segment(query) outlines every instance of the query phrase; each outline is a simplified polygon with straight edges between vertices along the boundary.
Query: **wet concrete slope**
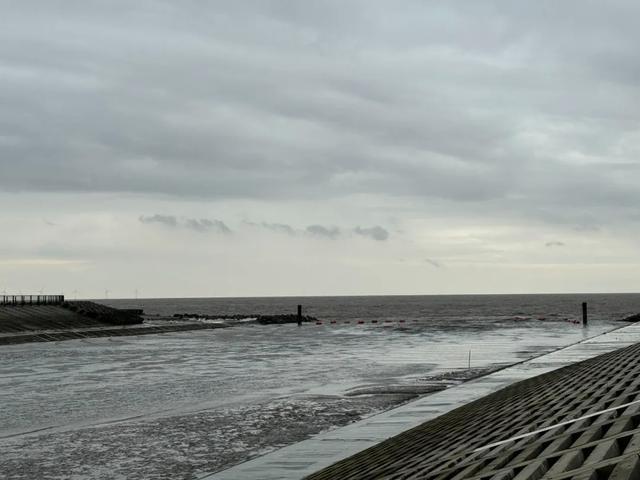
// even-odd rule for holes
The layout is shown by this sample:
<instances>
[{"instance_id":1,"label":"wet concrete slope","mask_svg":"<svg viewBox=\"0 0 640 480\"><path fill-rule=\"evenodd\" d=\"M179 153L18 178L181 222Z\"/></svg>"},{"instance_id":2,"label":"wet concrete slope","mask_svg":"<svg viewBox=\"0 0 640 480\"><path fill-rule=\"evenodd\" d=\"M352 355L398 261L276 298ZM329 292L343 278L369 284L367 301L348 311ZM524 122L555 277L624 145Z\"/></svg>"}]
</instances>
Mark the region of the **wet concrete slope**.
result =
<instances>
[{"instance_id":1,"label":"wet concrete slope","mask_svg":"<svg viewBox=\"0 0 640 480\"><path fill-rule=\"evenodd\" d=\"M93 337L132 335L180 330L180 328L173 326L163 328L155 327L142 327L142 319L139 311L117 309L87 301L76 301L50 305L30 304L20 304L0 305L0 345L6 345L37 342L57 341Z\"/></svg>"},{"instance_id":2,"label":"wet concrete slope","mask_svg":"<svg viewBox=\"0 0 640 480\"><path fill-rule=\"evenodd\" d=\"M58 305L28 305L22 306L18 305L16 306L0 306L0 333L20 333L41 330L75 328L87 328L100 326L104 326L105 324L96 319L81 314Z\"/></svg>"},{"instance_id":3,"label":"wet concrete slope","mask_svg":"<svg viewBox=\"0 0 640 480\"><path fill-rule=\"evenodd\" d=\"M640 343L631 346L519 382L409 430L308 477L309 480L348 479L417 479L442 480L465 479L577 479L640 479Z\"/></svg>"}]
</instances>

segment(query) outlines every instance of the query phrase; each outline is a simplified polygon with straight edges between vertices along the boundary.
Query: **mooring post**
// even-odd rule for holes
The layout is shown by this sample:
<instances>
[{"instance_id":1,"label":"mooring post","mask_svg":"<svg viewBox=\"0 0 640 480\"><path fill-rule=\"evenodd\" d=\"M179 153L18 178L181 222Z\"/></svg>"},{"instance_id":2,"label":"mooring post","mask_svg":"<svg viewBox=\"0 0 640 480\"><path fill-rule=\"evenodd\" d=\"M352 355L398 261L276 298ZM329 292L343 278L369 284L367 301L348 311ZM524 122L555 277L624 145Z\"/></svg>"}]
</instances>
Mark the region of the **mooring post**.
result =
<instances>
[{"instance_id":1,"label":"mooring post","mask_svg":"<svg viewBox=\"0 0 640 480\"><path fill-rule=\"evenodd\" d=\"M582 320L583 326L587 326L587 302L583 302L582 305Z\"/></svg>"},{"instance_id":2,"label":"mooring post","mask_svg":"<svg viewBox=\"0 0 640 480\"><path fill-rule=\"evenodd\" d=\"M297 322L298 326L301 326L302 324L302 305L298 305L297 308Z\"/></svg>"}]
</instances>

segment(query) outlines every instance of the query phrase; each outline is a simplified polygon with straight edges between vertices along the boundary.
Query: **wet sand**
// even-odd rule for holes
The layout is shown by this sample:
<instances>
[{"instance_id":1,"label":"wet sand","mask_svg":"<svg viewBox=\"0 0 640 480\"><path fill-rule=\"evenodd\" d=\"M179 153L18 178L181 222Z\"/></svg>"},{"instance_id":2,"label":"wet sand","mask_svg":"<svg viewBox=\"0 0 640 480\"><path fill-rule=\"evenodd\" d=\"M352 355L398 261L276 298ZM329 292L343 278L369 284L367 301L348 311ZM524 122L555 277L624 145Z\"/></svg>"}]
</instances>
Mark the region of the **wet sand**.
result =
<instances>
[{"instance_id":1,"label":"wet sand","mask_svg":"<svg viewBox=\"0 0 640 480\"><path fill-rule=\"evenodd\" d=\"M475 377L493 369L473 369L465 375L455 372L425 379L430 385L373 387L356 389L343 396L315 396L280 399L260 404L203 411L184 415L120 422L70 430L5 438L2 443L3 451L0 469L8 478L30 480L35 478L156 479L176 478L185 479L195 478L196 472L221 470L327 430L340 427L414 399L421 395L440 390L461 382L464 377Z\"/></svg>"}]
</instances>

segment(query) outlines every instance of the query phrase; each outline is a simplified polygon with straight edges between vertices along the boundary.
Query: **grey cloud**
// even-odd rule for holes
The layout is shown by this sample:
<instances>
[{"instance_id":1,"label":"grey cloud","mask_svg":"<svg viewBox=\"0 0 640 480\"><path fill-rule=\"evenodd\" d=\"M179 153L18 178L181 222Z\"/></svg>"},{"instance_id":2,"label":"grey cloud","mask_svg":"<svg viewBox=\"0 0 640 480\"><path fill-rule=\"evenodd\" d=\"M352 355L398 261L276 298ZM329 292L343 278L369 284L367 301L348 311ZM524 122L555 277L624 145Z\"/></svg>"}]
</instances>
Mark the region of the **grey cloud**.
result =
<instances>
[{"instance_id":1,"label":"grey cloud","mask_svg":"<svg viewBox=\"0 0 640 480\"><path fill-rule=\"evenodd\" d=\"M313 235L332 239L336 239L340 234L340 229L337 227L327 227L320 225L311 225L306 228L306 232Z\"/></svg>"},{"instance_id":2,"label":"grey cloud","mask_svg":"<svg viewBox=\"0 0 640 480\"><path fill-rule=\"evenodd\" d=\"M428 258L424 260L427 263L436 268L442 268L442 264L439 262L433 259Z\"/></svg>"},{"instance_id":3,"label":"grey cloud","mask_svg":"<svg viewBox=\"0 0 640 480\"><path fill-rule=\"evenodd\" d=\"M231 229L221 220L213 219L214 220L206 219L184 218L180 219L172 215L155 214L151 216L140 216L138 220L142 223L147 224L159 223L171 227L185 227L200 232L207 232L211 231L216 233L227 234L232 233Z\"/></svg>"},{"instance_id":4,"label":"grey cloud","mask_svg":"<svg viewBox=\"0 0 640 480\"><path fill-rule=\"evenodd\" d=\"M599 232L601 229L601 227L597 225L589 224L581 224L576 226L572 229L578 232Z\"/></svg>"},{"instance_id":5,"label":"grey cloud","mask_svg":"<svg viewBox=\"0 0 640 480\"><path fill-rule=\"evenodd\" d=\"M296 230L291 226L287 224L280 223L276 223L262 222L258 223L245 220L243 223L255 227L263 228L274 232L288 235L293 236L297 234Z\"/></svg>"},{"instance_id":6,"label":"grey cloud","mask_svg":"<svg viewBox=\"0 0 640 480\"><path fill-rule=\"evenodd\" d=\"M359 235L367 237L377 241L386 241L389 237L389 232L381 226L375 226L368 228L362 228L359 226L354 229L354 232Z\"/></svg>"},{"instance_id":7,"label":"grey cloud","mask_svg":"<svg viewBox=\"0 0 640 480\"><path fill-rule=\"evenodd\" d=\"M296 231L291 226L287 224L275 223L270 223L262 222L261 225L262 227L275 232L280 233L286 234L292 236L296 235Z\"/></svg>"},{"instance_id":8,"label":"grey cloud","mask_svg":"<svg viewBox=\"0 0 640 480\"><path fill-rule=\"evenodd\" d=\"M482 212L541 218L573 225L584 213L596 212L597 219L628 215L640 201L637 132L640 114L627 106L636 102L640 59L636 52L640 34L636 26L640 5L632 0L609 2L605 10L595 2L510 2L491 0L471 5L461 1L441 3L409 1L404 8L390 11L386 2L230 2L206 8L196 2L130 4L118 2L118 16L99 1L70 6L41 2L35 17L28 2L19 2L4 11L0 34L0 164L0 191L114 192L222 199L324 199L356 194L442 199L451 210L464 211L477 202Z\"/></svg>"},{"instance_id":9,"label":"grey cloud","mask_svg":"<svg viewBox=\"0 0 640 480\"><path fill-rule=\"evenodd\" d=\"M295 236L302 232L288 224L263 222L258 223L254 222L246 221L244 223L251 226L265 229L274 232L284 234L291 236ZM386 241L389 237L389 232L381 226L376 225L371 227L365 228L358 226L352 230L355 234L370 238L377 241ZM334 239L339 237L343 233L341 229L335 226L326 226L315 224L306 227L305 232L312 235Z\"/></svg>"},{"instance_id":10,"label":"grey cloud","mask_svg":"<svg viewBox=\"0 0 640 480\"><path fill-rule=\"evenodd\" d=\"M175 227L178 225L178 221L176 217L171 215L166 215L156 214L152 216L140 216L139 219L140 222L146 224L158 223L166 225L166 226Z\"/></svg>"},{"instance_id":11,"label":"grey cloud","mask_svg":"<svg viewBox=\"0 0 640 480\"><path fill-rule=\"evenodd\" d=\"M561 247L565 246L565 243L560 241L548 241L550 242L546 242L545 245L547 247Z\"/></svg>"},{"instance_id":12,"label":"grey cloud","mask_svg":"<svg viewBox=\"0 0 640 480\"><path fill-rule=\"evenodd\" d=\"M217 233L228 234L232 233L230 228L222 221L218 220L200 219L201 220L189 218L185 220L185 226L191 229L195 230L199 232L205 232L212 231Z\"/></svg>"}]
</instances>

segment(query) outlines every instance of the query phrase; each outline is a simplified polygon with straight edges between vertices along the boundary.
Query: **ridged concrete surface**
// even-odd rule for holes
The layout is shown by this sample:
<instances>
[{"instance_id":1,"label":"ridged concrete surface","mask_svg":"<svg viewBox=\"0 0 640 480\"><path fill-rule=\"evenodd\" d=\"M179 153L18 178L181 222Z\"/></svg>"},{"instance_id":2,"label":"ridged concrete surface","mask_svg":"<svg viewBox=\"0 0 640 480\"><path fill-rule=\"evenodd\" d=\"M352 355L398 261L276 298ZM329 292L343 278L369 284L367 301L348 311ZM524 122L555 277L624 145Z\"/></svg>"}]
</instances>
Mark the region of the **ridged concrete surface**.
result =
<instances>
[{"instance_id":1,"label":"ridged concrete surface","mask_svg":"<svg viewBox=\"0 0 640 480\"><path fill-rule=\"evenodd\" d=\"M568 467L590 479L636 478L636 441L625 434L634 430L635 404L607 413L488 448L487 445L609 407L624 404L638 387L633 379L639 375L640 346L617 352L621 348L640 342L640 327L634 324L513 366L353 424L312 438L216 474L201 475L208 480L271 480L300 479L307 476L315 480L391 478L396 479L425 478L453 479L464 478L518 478L564 478ZM616 415L631 425L625 431L621 425L602 434L606 441L597 451L608 448L607 453L594 455L596 437L587 434L580 440L571 436L570 429L582 429L603 422L612 415ZM568 440L558 439L565 432L569 432ZM538 463L542 451L549 453ZM549 438L558 443L553 445L545 443Z\"/></svg>"},{"instance_id":2,"label":"ridged concrete surface","mask_svg":"<svg viewBox=\"0 0 640 480\"><path fill-rule=\"evenodd\" d=\"M95 319L83 316L77 313L57 305L31 305L19 306L0 306L0 334L17 334L40 330L62 329L73 328L83 328L103 326L104 324Z\"/></svg>"},{"instance_id":3,"label":"ridged concrete surface","mask_svg":"<svg viewBox=\"0 0 640 480\"><path fill-rule=\"evenodd\" d=\"M0 305L0 346L34 342L46 342L97 337L104 337L161 333L176 331L209 328L216 328L199 324L190 327L185 325L142 326L142 317L129 311L116 309L89 301L74 301L53 305L22 304L12 305Z\"/></svg>"}]
</instances>

